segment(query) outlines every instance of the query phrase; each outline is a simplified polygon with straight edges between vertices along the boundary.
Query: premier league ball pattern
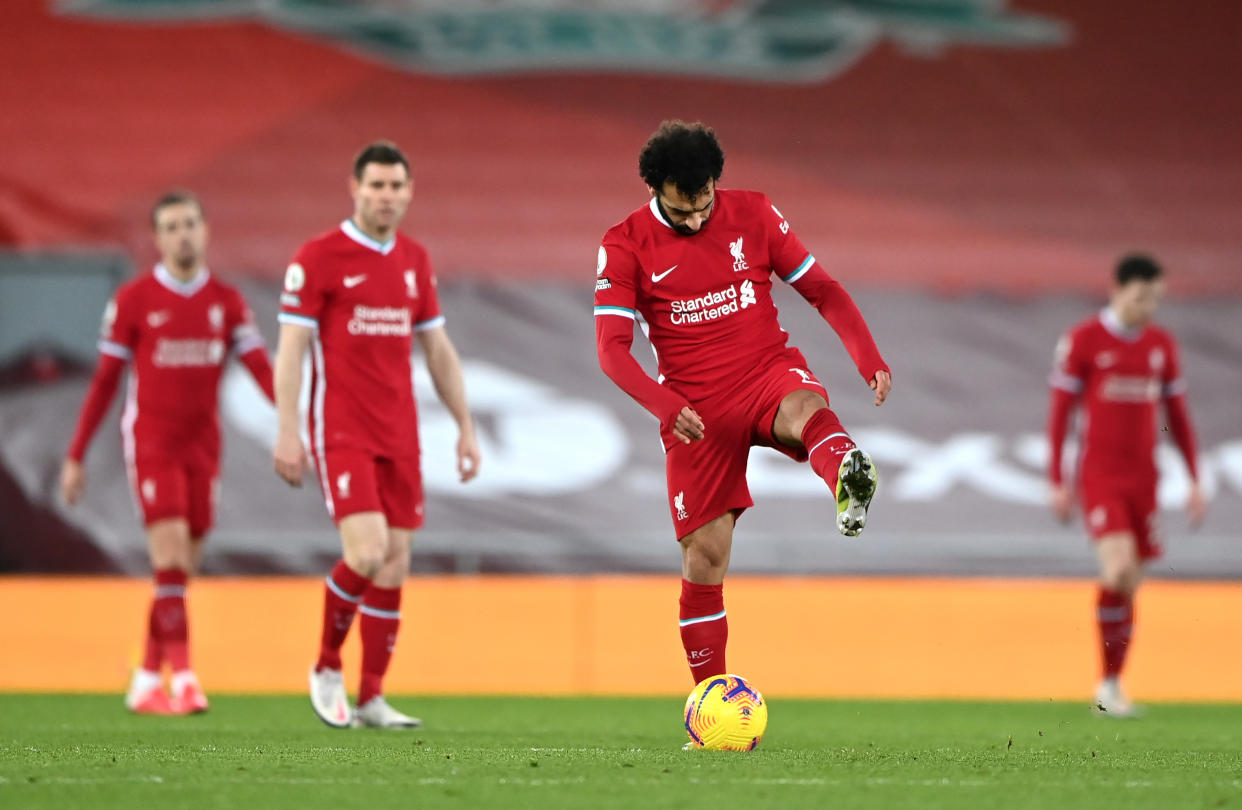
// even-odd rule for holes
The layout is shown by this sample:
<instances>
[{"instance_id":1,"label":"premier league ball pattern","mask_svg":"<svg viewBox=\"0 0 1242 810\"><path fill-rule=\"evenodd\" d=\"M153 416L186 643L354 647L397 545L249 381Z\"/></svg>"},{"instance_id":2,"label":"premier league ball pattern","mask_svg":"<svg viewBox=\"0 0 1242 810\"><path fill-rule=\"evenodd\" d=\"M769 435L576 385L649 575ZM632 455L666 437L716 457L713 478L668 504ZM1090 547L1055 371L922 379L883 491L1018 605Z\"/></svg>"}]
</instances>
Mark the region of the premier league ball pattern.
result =
<instances>
[{"instance_id":1,"label":"premier league ball pattern","mask_svg":"<svg viewBox=\"0 0 1242 810\"><path fill-rule=\"evenodd\" d=\"M690 739L690 747L711 750L746 751L754 749L762 738L767 725L768 713L767 707L760 693L740 676L726 674L705 679L696 686L687 699L684 713L685 727Z\"/></svg>"}]
</instances>

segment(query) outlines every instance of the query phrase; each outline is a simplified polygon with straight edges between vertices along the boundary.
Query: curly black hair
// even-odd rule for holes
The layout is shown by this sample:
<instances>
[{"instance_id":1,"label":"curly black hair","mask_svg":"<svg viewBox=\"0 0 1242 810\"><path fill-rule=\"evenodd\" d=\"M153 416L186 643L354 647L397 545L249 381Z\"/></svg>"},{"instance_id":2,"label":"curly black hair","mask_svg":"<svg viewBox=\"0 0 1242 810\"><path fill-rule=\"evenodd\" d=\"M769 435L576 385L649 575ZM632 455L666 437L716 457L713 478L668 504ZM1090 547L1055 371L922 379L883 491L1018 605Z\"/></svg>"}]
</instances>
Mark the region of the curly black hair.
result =
<instances>
[{"instance_id":1,"label":"curly black hair","mask_svg":"<svg viewBox=\"0 0 1242 810\"><path fill-rule=\"evenodd\" d=\"M1123 286L1132 280L1151 281L1158 279L1163 275L1162 267L1150 256L1136 253L1125 256L1120 260L1115 270L1115 280L1119 286Z\"/></svg>"},{"instance_id":2,"label":"curly black hair","mask_svg":"<svg viewBox=\"0 0 1242 810\"><path fill-rule=\"evenodd\" d=\"M713 130L700 122L688 124L680 120L665 120L644 146L639 156L639 173L645 183L658 191L670 181L680 193L692 199L705 189L709 180L718 181L722 173L724 162L724 154Z\"/></svg>"}]
</instances>

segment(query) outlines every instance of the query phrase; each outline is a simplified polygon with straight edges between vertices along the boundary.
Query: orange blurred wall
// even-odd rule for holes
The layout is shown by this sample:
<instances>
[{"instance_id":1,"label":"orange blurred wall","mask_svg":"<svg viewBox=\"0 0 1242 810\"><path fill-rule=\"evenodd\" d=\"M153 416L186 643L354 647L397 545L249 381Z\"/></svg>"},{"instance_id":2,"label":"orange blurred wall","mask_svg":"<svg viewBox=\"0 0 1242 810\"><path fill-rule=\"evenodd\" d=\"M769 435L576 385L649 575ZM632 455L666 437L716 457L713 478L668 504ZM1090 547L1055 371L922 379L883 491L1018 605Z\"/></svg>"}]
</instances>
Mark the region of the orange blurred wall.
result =
<instances>
[{"instance_id":1,"label":"orange blurred wall","mask_svg":"<svg viewBox=\"0 0 1242 810\"><path fill-rule=\"evenodd\" d=\"M729 669L752 678L767 694L788 696L1076 699L1089 695L1097 675L1093 584L1086 581L959 579L733 578L725 588L730 627ZM623 694L678 694L691 686L676 627L679 580L675 576L493 577L414 577L405 588L402 632L387 685L392 693ZM138 661L151 586L145 579L0 577L0 611L10 619L0 624L0 690L121 692L130 667ZM196 669L209 692L301 692L317 647L323 580L316 578L204 578L191 583L191 635ZM1140 592L1135 644L1126 676L1133 696L1144 700L1242 701L1242 583L1150 582ZM353 637L346 647L346 682L356 687L358 648Z\"/></svg>"}]
</instances>

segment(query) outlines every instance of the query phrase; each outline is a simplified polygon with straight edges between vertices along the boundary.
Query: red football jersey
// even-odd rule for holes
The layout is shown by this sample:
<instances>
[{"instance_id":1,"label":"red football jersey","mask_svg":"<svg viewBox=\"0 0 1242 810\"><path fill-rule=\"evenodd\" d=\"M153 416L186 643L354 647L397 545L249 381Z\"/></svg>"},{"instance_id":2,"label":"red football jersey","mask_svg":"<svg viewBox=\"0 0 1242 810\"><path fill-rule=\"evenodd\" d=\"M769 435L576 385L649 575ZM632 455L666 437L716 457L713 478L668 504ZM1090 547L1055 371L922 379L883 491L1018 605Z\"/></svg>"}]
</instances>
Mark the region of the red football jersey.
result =
<instances>
[{"instance_id":1,"label":"red football jersey","mask_svg":"<svg viewBox=\"0 0 1242 810\"><path fill-rule=\"evenodd\" d=\"M712 213L699 232L691 236L679 234L661 217L655 198L606 233L598 257L595 303L595 316L643 317L658 360L660 382L668 382L691 401L732 390L748 373L785 348L789 335L781 328L772 294L772 274L793 285L817 264L771 201L763 193L717 188ZM875 368L885 368L867 335Z\"/></svg>"},{"instance_id":2,"label":"red football jersey","mask_svg":"<svg viewBox=\"0 0 1242 810\"><path fill-rule=\"evenodd\" d=\"M312 348L313 370L308 432L317 459L325 449L356 449L391 458L417 455L419 446L411 363L413 333L444 325L427 251L416 241L398 233L386 243L377 243L347 219L341 226L308 242L299 250L286 273L279 321L315 328Z\"/></svg>"},{"instance_id":3,"label":"red football jersey","mask_svg":"<svg viewBox=\"0 0 1242 810\"><path fill-rule=\"evenodd\" d=\"M1083 397L1084 411L1081 433L1080 465L1082 479L1156 481L1155 459L1157 406L1161 400L1185 393L1175 339L1171 334L1153 325L1127 331L1112 310L1108 308L1070 330L1058 343L1054 370L1050 381L1053 386Z\"/></svg>"},{"instance_id":4,"label":"red football jersey","mask_svg":"<svg viewBox=\"0 0 1242 810\"><path fill-rule=\"evenodd\" d=\"M105 310L100 352L133 362L121 425L127 458L188 460L214 466L219 457L218 388L226 359L232 352L239 356L264 345L250 311L239 292L203 271L189 283L179 281L161 264L152 273L123 284Z\"/></svg>"}]
</instances>

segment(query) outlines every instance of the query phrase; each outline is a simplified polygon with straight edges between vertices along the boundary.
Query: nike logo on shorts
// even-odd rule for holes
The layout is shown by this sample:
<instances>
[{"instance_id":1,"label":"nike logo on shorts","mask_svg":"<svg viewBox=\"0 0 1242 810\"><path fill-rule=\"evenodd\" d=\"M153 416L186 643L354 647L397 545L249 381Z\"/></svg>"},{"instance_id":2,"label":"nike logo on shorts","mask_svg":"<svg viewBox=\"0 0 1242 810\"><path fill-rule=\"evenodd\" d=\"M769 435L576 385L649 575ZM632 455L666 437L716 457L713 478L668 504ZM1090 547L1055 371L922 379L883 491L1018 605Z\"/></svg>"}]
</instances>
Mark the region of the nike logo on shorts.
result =
<instances>
[{"instance_id":1,"label":"nike logo on shorts","mask_svg":"<svg viewBox=\"0 0 1242 810\"><path fill-rule=\"evenodd\" d=\"M651 279L653 283L657 283L660 281L676 269L680 265L674 265L662 273L658 274L652 272Z\"/></svg>"}]
</instances>

